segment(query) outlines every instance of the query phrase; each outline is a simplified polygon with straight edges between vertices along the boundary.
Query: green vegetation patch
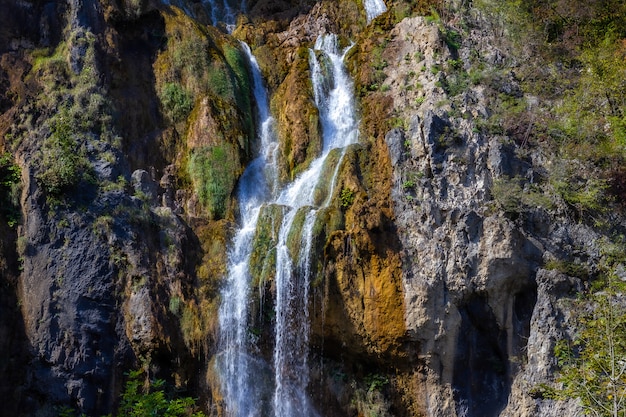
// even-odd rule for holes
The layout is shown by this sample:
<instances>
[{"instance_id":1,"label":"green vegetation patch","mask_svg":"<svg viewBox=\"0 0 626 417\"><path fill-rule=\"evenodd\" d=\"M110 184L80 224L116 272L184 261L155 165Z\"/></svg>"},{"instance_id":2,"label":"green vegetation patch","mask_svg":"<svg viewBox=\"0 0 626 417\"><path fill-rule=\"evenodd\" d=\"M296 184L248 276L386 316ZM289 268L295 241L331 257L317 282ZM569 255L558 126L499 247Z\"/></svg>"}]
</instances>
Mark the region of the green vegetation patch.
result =
<instances>
[{"instance_id":1,"label":"green vegetation patch","mask_svg":"<svg viewBox=\"0 0 626 417\"><path fill-rule=\"evenodd\" d=\"M236 179L235 167L238 167L238 155L233 145L227 144L222 144L193 150L189 159L188 168L188 172L191 178L196 193L201 203L208 210L210 218L215 219L224 218L228 209L230 197L234 188Z\"/></svg>"},{"instance_id":2,"label":"green vegetation patch","mask_svg":"<svg viewBox=\"0 0 626 417\"><path fill-rule=\"evenodd\" d=\"M51 134L45 139L42 150L42 169L37 178L47 192L54 197L59 197L63 193L74 188L83 180L93 181L93 169L77 139L79 133L75 123L75 119L72 119L67 110L63 109L59 115L51 120Z\"/></svg>"},{"instance_id":3,"label":"green vegetation patch","mask_svg":"<svg viewBox=\"0 0 626 417\"><path fill-rule=\"evenodd\" d=\"M21 176L21 172L19 167L13 160L13 156L8 153L0 154L0 212L6 220L10 227L14 227L18 222L20 217L19 208L19 188Z\"/></svg>"},{"instance_id":4,"label":"green vegetation patch","mask_svg":"<svg viewBox=\"0 0 626 417\"><path fill-rule=\"evenodd\" d=\"M205 415L197 404L195 399L188 397L181 397L175 394L173 390L168 391L168 387L164 380L157 379L146 382L144 372L142 371L131 371L122 395L118 415L122 415L132 417L150 417L154 416L175 417L204 417Z\"/></svg>"},{"instance_id":5,"label":"green vegetation patch","mask_svg":"<svg viewBox=\"0 0 626 417\"><path fill-rule=\"evenodd\" d=\"M495 180L491 189L492 195L496 203L497 207L506 213L513 214L518 214L530 208L541 207L545 209L550 209L554 206L551 200L536 184L526 184L522 178L516 177L512 178L502 177Z\"/></svg>"},{"instance_id":6,"label":"green vegetation patch","mask_svg":"<svg viewBox=\"0 0 626 417\"><path fill-rule=\"evenodd\" d=\"M553 349L560 368L558 381L563 388L555 391L557 398L578 398L589 415L612 417L624 415L624 403L626 399L626 305L623 299L623 294L626 289L626 283L617 276L616 269L612 269L599 281L595 283L594 288L579 301L579 308L576 320L579 330L573 340L560 340Z\"/></svg>"},{"instance_id":7,"label":"green vegetation patch","mask_svg":"<svg viewBox=\"0 0 626 417\"><path fill-rule=\"evenodd\" d=\"M161 89L159 96L167 115L173 122L179 122L187 118L193 108L193 98L191 94L186 91L183 87L176 83L165 83Z\"/></svg>"}]
</instances>

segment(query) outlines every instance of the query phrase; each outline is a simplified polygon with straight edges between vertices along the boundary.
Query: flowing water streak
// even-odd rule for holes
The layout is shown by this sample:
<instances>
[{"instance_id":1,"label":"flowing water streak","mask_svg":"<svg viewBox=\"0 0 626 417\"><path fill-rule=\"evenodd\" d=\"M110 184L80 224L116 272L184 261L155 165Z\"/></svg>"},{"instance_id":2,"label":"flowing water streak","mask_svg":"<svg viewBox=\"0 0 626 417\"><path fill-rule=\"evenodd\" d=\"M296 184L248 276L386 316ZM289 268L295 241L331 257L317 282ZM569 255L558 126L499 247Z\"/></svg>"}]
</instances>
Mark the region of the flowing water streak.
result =
<instances>
[{"instance_id":1,"label":"flowing water streak","mask_svg":"<svg viewBox=\"0 0 626 417\"><path fill-rule=\"evenodd\" d=\"M275 345L273 359L274 380L273 413L275 417L314 417L318 415L307 396L308 374L309 313L308 304L311 270L310 263L314 224L318 209L314 207L314 191L322 176L326 159L333 149L343 148L358 141L358 134L352 84L343 65L344 51L340 54L335 34L319 37L311 57L312 78L323 131L322 154L292 183L276 196L276 142L266 94L256 61L246 46L242 46L250 61L259 113L261 154L246 170L241 178L238 192L242 227L237 233L229 254L228 277L222 292L222 304L219 312L220 334L220 352L216 365L221 378L228 416L246 417L268 415L258 407L266 397L267 383L260 381L265 370L262 360L253 357L254 347L248 327L250 283L249 261L261 206L265 203L281 205L284 216L278 234L275 284L276 292L276 304ZM294 262L289 244L295 237L299 239L298 261ZM333 172L331 187L327 192L332 195L338 169L332 166Z\"/></svg>"},{"instance_id":2,"label":"flowing water streak","mask_svg":"<svg viewBox=\"0 0 626 417\"><path fill-rule=\"evenodd\" d=\"M272 179L268 182L266 172L276 172L275 161L275 151L277 143L273 134L274 121L269 112L269 102L258 65L248 46L242 42L242 48L248 59L253 77L254 96L258 109L260 129L261 154L250 164L240 179L238 198L240 204L241 226L235 237L228 255L228 277L222 292L222 301L219 311L220 339L220 353L217 363L218 371L222 379L222 388L228 406L227 415L246 417L256 415L258 402L263 393L254 380L255 373L253 369L258 368L258 362L249 355L251 347L248 325L248 305L250 298L250 282L249 263L252 245L261 206L271 197Z\"/></svg>"},{"instance_id":3,"label":"flowing water streak","mask_svg":"<svg viewBox=\"0 0 626 417\"><path fill-rule=\"evenodd\" d=\"M325 35L319 37L309 57L316 104L319 110L323 133L322 154L310 164L309 168L279 195L277 202L289 210L283 219L277 247L276 276L276 316L274 362L275 381L274 412L275 417L317 416L317 414L306 395L306 388L308 384L308 366L307 362L309 333L308 291L311 277L310 259L313 234L313 227L318 209L314 208L314 191L322 176L327 157L333 149L342 149L359 140L353 94L353 85L344 67L343 59L347 50L339 52L337 35ZM300 233L299 263L295 264L289 251L288 240L290 234L299 232L295 223L299 210L307 210ZM328 194L332 195L338 169L335 168Z\"/></svg>"},{"instance_id":4,"label":"flowing water streak","mask_svg":"<svg viewBox=\"0 0 626 417\"><path fill-rule=\"evenodd\" d=\"M385 12L387 8L383 0L365 0L363 4L365 9L368 23L381 14Z\"/></svg>"},{"instance_id":5,"label":"flowing water streak","mask_svg":"<svg viewBox=\"0 0 626 417\"><path fill-rule=\"evenodd\" d=\"M237 15L247 9L246 0L241 0L239 4L233 4L234 2L230 0L202 0L202 4L206 10L210 10L211 24L216 27L220 22L225 24L229 32L232 32L235 26Z\"/></svg>"}]
</instances>

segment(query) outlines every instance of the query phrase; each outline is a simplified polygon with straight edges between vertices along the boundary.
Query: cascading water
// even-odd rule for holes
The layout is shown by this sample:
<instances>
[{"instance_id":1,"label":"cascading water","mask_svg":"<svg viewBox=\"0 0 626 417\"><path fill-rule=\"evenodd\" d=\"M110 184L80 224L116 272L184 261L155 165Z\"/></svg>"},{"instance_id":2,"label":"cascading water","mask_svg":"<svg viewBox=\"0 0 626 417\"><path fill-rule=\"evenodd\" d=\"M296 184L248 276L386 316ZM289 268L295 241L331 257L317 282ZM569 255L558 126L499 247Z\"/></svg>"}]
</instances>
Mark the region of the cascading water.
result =
<instances>
[{"instance_id":1,"label":"cascading water","mask_svg":"<svg viewBox=\"0 0 626 417\"><path fill-rule=\"evenodd\" d=\"M222 380L222 388L228 407L228 415L245 417L257 415L264 392L253 379L258 369L264 367L263 362L250 356L251 343L248 325L248 306L250 298L250 281L249 262L252 244L262 204L268 200L276 186L276 152L277 146L273 129L274 121L269 111L269 103L258 65L248 46L242 42L242 47L248 59L253 77L254 96L258 107L260 132L261 153L248 167L240 179L238 198L240 204L241 226L233 241L228 260L228 279L222 291L222 301L219 311L220 338L219 343L220 351L216 364Z\"/></svg>"},{"instance_id":2,"label":"cascading water","mask_svg":"<svg viewBox=\"0 0 626 417\"><path fill-rule=\"evenodd\" d=\"M353 95L353 87L344 67L343 59L347 50L340 54L336 35L327 35L318 37L314 49L310 54L310 63L316 103L322 124L323 138L322 154L312 162L308 169L279 195L276 203L289 207L289 212L284 217L279 236L277 259L275 349L274 353L275 391L274 397L275 417L290 417L298 415L315 415L304 392L308 383L308 368L307 364L309 327L308 302L308 291L310 284L310 268L308 264L313 223L318 209L314 207L315 188L320 179L329 154L334 149L342 149L359 140ZM289 255L287 239L294 225L294 220L299 209L308 210L302 230L302 239L306 244L300 254L300 263L297 269ZM337 169L330 184L334 184ZM332 195L332 189L328 189L328 195Z\"/></svg>"},{"instance_id":3,"label":"cascading water","mask_svg":"<svg viewBox=\"0 0 626 417\"><path fill-rule=\"evenodd\" d=\"M322 152L296 180L277 193L276 182L276 146L266 93L254 58L248 48L244 46L250 60L260 120L261 155L250 164L240 181L238 198L241 206L241 228L236 235L229 256L229 276L222 293L222 304L220 308L220 351L216 365L222 380L222 388L229 417L269 415L276 417L318 416L306 394L309 377L307 360L310 329L308 303L311 274L310 257L313 238L313 227L318 211L329 203L341 158L331 160L329 156L333 150L340 149L342 156L344 147L359 141L352 83L342 62L347 50L339 51L336 35L324 35L319 37L310 55L310 64L316 104L318 108L323 131ZM255 347L250 337L248 304L251 290L249 265L255 231L263 205L277 207L282 215L276 239L276 247L274 352L271 367L253 354ZM330 167L334 174L323 200L316 197L323 171ZM295 233L299 236L299 250L296 258L289 247ZM270 367L274 381L260 381L268 372ZM268 393L268 389L273 391L272 399Z\"/></svg>"},{"instance_id":4,"label":"cascading water","mask_svg":"<svg viewBox=\"0 0 626 417\"><path fill-rule=\"evenodd\" d=\"M247 8L246 0L201 0L201 3L205 11L211 19L211 24L216 27L219 23L223 23L230 33L234 28L238 14L244 12ZM180 0L163 0L167 4L171 4L172 1L176 3L185 3Z\"/></svg>"},{"instance_id":5,"label":"cascading water","mask_svg":"<svg viewBox=\"0 0 626 417\"><path fill-rule=\"evenodd\" d=\"M365 0L363 4L365 9L368 23L381 14L385 12L387 8L383 0Z\"/></svg>"}]
</instances>

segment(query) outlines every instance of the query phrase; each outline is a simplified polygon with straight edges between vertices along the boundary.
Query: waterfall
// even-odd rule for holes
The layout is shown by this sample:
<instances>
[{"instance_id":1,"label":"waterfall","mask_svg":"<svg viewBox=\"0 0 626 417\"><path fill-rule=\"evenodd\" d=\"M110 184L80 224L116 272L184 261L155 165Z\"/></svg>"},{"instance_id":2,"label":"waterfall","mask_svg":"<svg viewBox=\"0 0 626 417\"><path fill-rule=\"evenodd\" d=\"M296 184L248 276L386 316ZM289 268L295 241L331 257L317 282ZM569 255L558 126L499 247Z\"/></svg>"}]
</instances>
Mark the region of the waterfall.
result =
<instances>
[{"instance_id":1,"label":"waterfall","mask_svg":"<svg viewBox=\"0 0 626 417\"><path fill-rule=\"evenodd\" d=\"M256 62L247 45L242 45L250 61L259 116L261 154L248 167L241 179L238 193L241 215L241 228L236 235L229 253L227 281L222 291L222 304L219 311L220 337L220 350L216 366L222 380L222 388L229 416L246 417L264 415L279 417L314 417L318 416L306 393L309 380L308 364L310 323L308 299L312 273L310 262L313 237L313 228L319 209L329 204L341 160L328 156L342 154L345 147L358 141L358 130L352 84L343 63L347 49L340 52L336 35L319 36L310 55L311 77L323 132L321 154L290 184L278 191L276 176L276 141L266 93ZM275 309L274 348L271 366L258 357L248 326L251 278L249 267L255 230L263 207L277 207L282 216L276 237ZM330 168L334 174L329 184L321 184L322 173ZM322 202L316 202L315 192L324 185L326 194ZM290 244L295 236L299 244L297 254L291 252ZM262 380L269 371L274 375L268 381Z\"/></svg>"},{"instance_id":2,"label":"waterfall","mask_svg":"<svg viewBox=\"0 0 626 417\"><path fill-rule=\"evenodd\" d=\"M238 199L240 207L241 227L236 234L228 255L228 276L221 295L223 300L219 309L219 325L220 329L219 346L220 351L216 365L222 380L222 388L225 399L229 407L228 415L243 417L258 415L263 395L263 391L254 377L264 365L262 361L250 355L252 344L248 327L248 308L250 297L250 278L249 263L253 238L255 233L262 204L270 198L276 185L276 154L277 144L274 133L274 120L269 111L269 102L257 62L246 43L242 43L242 48L248 59L252 76L254 96L258 109L259 141L261 145L261 151L258 157L250 163L241 178L238 190Z\"/></svg>"},{"instance_id":3,"label":"waterfall","mask_svg":"<svg viewBox=\"0 0 626 417\"><path fill-rule=\"evenodd\" d=\"M386 6L383 0L364 0L363 4L365 9L368 23L378 16L383 13L387 10Z\"/></svg>"},{"instance_id":4,"label":"waterfall","mask_svg":"<svg viewBox=\"0 0 626 417\"><path fill-rule=\"evenodd\" d=\"M202 0L202 4L208 12L210 16L212 25L217 26L220 22L224 23L230 32L233 30L236 22L237 15L247 9L246 0L242 0L237 4L231 0Z\"/></svg>"}]
</instances>

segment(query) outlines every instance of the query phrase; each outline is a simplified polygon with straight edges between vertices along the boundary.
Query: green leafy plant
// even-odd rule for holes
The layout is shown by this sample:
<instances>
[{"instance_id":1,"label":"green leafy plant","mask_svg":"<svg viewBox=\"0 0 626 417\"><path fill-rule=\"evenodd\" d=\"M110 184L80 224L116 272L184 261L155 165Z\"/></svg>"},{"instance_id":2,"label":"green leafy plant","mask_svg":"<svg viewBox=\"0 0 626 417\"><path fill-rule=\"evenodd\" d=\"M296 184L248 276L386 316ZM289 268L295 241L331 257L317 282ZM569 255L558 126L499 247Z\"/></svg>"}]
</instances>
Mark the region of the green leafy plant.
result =
<instances>
[{"instance_id":1,"label":"green leafy plant","mask_svg":"<svg viewBox=\"0 0 626 417\"><path fill-rule=\"evenodd\" d=\"M355 195L354 191L348 188L343 188L341 192L340 198L341 200L341 206L345 208L346 208L352 205L354 201L355 197Z\"/></svg>"},{"instance_id":2,"label":"green leafy plant","mask_svg":"<svg viewBox=\"0 0 626 417\"><path fill-rule=\"evenodd\" d=\"M193 398L189 397L177 398L165 391L166 387L165 381L159 379L150 381L145 381L144 376L144 371L131 371L122 396L118 415L122 415L132 417L153 417L157 416L168 417L203 417L206 415L199 408Z\"/></svg>"},{"instance_id":3,"label":"green leafy plant","mask_svg":"<svg viewBox=\"0 0 626 417\"><path fill-rule=\"evenodd\" d=\"M387 385L389 384L388 378L383 375L377 374L370 374L365 377L365 383L369 386L368 391L381 390Z\"/></svg>"}]
</instances>

